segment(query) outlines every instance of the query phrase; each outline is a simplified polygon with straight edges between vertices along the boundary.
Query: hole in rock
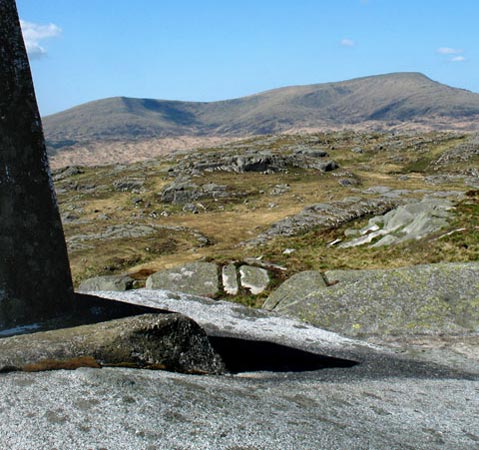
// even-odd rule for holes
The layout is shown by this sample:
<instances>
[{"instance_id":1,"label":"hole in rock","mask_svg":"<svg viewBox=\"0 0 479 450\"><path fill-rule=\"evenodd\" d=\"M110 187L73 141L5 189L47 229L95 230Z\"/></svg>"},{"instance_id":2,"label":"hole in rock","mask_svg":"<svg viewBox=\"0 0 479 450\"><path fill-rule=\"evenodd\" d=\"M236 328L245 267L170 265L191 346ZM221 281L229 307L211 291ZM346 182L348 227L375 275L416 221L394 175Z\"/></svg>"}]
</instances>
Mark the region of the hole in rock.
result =
<instances>
[{"instance_id":1,"label":"hole in rock","mask_svg":"<svg viewBox=\"0 0 479 450\"><path fill-rule=\"evenodd\" d=\"M255 341L229 337L209 336L209 339L213 347L222 357L228 371L235 373L255 371L294 372L313 371L328 368L346 368L355 366L360 363L355 361L317 354L270 342L264 341Z\"/></svg>"}]
</instances>

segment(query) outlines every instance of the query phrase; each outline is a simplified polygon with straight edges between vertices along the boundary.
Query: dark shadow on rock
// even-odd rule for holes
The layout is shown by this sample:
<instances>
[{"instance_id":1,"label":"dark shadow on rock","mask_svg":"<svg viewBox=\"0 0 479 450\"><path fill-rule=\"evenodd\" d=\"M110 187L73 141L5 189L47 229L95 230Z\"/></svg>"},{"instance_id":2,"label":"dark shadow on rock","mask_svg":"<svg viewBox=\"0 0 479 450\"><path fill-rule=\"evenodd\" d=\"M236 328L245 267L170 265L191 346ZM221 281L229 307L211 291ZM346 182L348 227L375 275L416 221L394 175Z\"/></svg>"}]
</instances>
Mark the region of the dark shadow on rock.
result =
<instances>
[{"instance_id":1,"label":"dark shadow on rock","mask_svg":"<svg viewBox=\"0 0 479 450\"><path fill-rule=\"evenodd\" d=\"M137 305L124 302L95 296L86 294L75 293L75 299L73 311L67 311L63 314L59 314L54 318L45 321L24 325L1 331L0 337L4 337L41 331L45 331L93 324L106 321L139 315L156 313L169 314L173 312L150 307Z\"/></svg>"},{"instance_id":2,"label":"dark shadow on rock","mask_svg":"<svg viewBox=\"0 0 479 450\"><path fill-rule=\"evenodd\" d=\"M317 354L270 342L264 341L255 341L231 337L209 336L209 339L214 349L222 358L228 371L232 373L236 373L252 371L295 372L313 371L328 368L348 368L360 364L355 361L322 355Z\"/></svg>"}]
</instances>

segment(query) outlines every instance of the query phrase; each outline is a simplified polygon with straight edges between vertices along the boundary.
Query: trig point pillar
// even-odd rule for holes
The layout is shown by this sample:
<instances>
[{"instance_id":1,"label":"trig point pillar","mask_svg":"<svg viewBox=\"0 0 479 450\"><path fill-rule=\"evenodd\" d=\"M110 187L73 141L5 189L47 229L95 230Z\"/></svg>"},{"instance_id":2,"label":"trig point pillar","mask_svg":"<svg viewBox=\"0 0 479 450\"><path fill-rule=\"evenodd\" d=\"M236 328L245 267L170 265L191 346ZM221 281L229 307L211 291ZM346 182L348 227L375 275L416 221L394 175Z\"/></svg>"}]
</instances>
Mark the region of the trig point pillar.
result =
<instances>
[{"instance_id":1,"label":"trig point pillar","mask_svg":"<svg viewBox=\"0 0 479 450\"><path fill-rule=\"evenodd\" d=\"M36 101L30 69L21 31L15 0L0 0L0 330L31 323L57 316L70 311L73 306L73 290L64 236L48 164L41 122Z\"/></svg>"}]
</instances>

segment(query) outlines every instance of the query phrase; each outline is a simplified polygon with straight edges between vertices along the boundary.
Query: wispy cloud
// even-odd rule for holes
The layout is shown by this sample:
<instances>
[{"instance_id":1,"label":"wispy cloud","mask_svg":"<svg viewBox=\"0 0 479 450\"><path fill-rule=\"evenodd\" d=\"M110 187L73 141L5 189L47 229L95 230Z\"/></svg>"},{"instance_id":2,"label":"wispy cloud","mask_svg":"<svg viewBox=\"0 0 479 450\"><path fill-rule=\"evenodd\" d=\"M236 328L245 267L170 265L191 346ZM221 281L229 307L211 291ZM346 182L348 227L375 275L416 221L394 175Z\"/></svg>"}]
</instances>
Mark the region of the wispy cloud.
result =
<instances>
[{"instance_id":1,"label":"wispy cloud","mask_svg":"<svg viewBox=\"0 0 479 450\"><path fill-rule=\"evenodd\" d=\"M462 54L465 51L462 49L460 49L448 47L441 47L436 50L436 53L448 57L448 61L453 62L463 62L467 60Z\"/></svg>"},{"instance_id":2,"label":"wispy cloud","mask_svg":"<svg viewBox=\"0 0 479 450\"><path fill-rule=\"evenodd\" d=\"M45 39L57 37L61 34L62 30L57 25L51 24L43 25L21 20L21 25L26 48L30 58L37 59L44 56L48 53L43 46L42 48L41 42Z\"/></svg>"},{"instance_id":3,"label":"wispy cloud","mask_svg":"<svg viewBox=\"0 0 479 450\"><path fill-rule=\"evenodd\" d=\"M437 53L444 55L455 55L463 53L463 51L462 49L458 49L447 47L441 47L437 49Z\"/></svg>"},{"instance_id":4,"label":"wispy cloud","mask_svg":"<svg viewBox=\"0 0 479 450\"><path fill-rule=\"evenodd\" d=\"M356 44L357 43L353 40L346 38L340 40L340 45L346 47L354 47Z\"/></svg>"}]
</instances>

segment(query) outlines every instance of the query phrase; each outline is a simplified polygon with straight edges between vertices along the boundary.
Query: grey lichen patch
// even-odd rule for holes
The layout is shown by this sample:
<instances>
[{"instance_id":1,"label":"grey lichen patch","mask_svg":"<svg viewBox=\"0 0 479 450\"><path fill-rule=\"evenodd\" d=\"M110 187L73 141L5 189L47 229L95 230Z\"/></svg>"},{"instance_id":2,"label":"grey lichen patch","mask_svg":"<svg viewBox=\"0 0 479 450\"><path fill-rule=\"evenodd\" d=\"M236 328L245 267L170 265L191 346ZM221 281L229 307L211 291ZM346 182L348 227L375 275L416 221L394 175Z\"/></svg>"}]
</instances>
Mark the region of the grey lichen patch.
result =
<instances>
[{"instance_id":1,"label":"grey lichen patch","mask_svg":"<svg viewBox=\"0 0 479 450\"><path fill-rule=\"evenodd\" d=\"M154 274L149 277L146 282L147 289L163 289L195 295L210 297L216 296L220 291L218 271L218 267L215 263L199 262L193 262L174 268L161 271Z\"/></svg>"},{"instance_id":2,"label":"grey lichen patch","mask_svg":"<svg viewBox=\"0 0 479 450\"><path fill-rule=\"evenodd\" d=\"M242 265L239 269L241 286L247 289L254 295L260 294L266 290L270 282L269 272L263 268L246 265Z\"/></svg>"},{"instance_id":3,"label":"grey lichen patch","mask_svg":"<svg viewBox=\"0 0 479 450\"><path fill-rule=\"evenodd\" d=\"M296 302L302 300L313 291L326 287L326 283L322 275L319 271L305 271L294 275L278 287L267 299L263 305L263 309L273 310L280 302L283 308L290 302Z\"/></svg>"},{"instance_id":4,"label":"grey lichen patch","mask_svg":"<svg viewBox=\"0 0 479 450\"><path fill-rule=\"evenodd\" d=\"M320 288L296 302L279 302L275 308L276 311L296 316L310 323L352 336L383 334L398 335L404 334L465 333L479 331L479 263L452 263L417 266L394 270L332 271L327 273L327 278L333 285L326 288Z\"/></svg>"}]
</instances>

